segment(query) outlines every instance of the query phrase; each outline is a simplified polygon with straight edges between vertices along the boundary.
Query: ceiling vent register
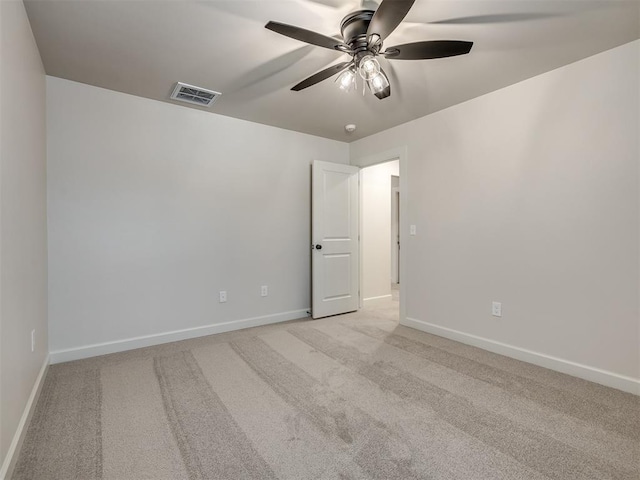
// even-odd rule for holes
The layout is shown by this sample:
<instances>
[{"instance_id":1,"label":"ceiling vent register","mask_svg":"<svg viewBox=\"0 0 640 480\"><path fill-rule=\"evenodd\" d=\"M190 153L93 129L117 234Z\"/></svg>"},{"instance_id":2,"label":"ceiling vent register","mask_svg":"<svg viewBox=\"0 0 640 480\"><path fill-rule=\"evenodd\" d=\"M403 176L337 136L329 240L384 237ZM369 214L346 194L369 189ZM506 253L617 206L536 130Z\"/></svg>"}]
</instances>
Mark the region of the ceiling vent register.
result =
<instances>
[{"instance_id":1,"label":"ceiling vent register","mask_svg":"<svg viewBox=\"0 0 640 480\"><path fill-rule=\"evenodd\" d=\"M222 93L205 89L180 82L177 82L175 87L170 97L172 99L204 107L210 107Z\"/></svg>"}]
</instances>

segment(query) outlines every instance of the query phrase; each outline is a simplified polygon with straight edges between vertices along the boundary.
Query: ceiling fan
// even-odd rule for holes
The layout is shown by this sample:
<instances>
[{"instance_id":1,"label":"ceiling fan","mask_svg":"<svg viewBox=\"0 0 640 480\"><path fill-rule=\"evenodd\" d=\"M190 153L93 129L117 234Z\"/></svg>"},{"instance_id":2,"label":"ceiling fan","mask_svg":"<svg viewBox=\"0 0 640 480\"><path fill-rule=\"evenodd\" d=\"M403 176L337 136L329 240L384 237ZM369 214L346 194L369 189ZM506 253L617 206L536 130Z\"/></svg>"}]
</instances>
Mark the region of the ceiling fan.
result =
<instances>
[{"instance_id":1,"label":"ceiling fan","mask_svg":"<svg viewBox=\"0 0 640 480\"><path fill-rule=\"evenodd\" d=\"M389 80L376 58L381 55L389 60L416 60L440 58L468 54L474 42L451 40L422 41L393 46L382 50L383 42L403 20L416 0L383 0L376 10L362 9L353 12L344 17L341 23L342 40L290 25L271 21L264 27L275 32L306 43L342 52L352 56L352 60L331 66L311 76L292 87L293 92L307 88L342 72L337 81L341 89L348 90L355 87L358 73L375 96L380 99L388 97L391 92Z\"/></svg>"}]
</instances>

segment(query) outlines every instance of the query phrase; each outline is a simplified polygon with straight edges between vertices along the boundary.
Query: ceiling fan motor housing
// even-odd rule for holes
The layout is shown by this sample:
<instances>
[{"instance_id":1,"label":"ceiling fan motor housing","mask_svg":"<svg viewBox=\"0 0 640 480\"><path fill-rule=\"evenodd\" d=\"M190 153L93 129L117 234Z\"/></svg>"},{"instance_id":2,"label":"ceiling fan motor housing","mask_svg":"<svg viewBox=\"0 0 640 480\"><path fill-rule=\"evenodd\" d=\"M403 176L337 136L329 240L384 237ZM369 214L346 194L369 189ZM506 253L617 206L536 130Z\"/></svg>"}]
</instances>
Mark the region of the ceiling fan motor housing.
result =
<instances>
[{"instance_id":1,"label":"ceiling fan motor housing","mask_svg":"<svg viewBox=\"0 0 640 480\"><path fill-rule=\"evenodd\" d=\"M359 10L349 14L342 20L341 27L341 32L345 43L356 53L365 52L368 48L367 29L372 18L375 12L371 10Z\"/></svg>"}]
</instances>

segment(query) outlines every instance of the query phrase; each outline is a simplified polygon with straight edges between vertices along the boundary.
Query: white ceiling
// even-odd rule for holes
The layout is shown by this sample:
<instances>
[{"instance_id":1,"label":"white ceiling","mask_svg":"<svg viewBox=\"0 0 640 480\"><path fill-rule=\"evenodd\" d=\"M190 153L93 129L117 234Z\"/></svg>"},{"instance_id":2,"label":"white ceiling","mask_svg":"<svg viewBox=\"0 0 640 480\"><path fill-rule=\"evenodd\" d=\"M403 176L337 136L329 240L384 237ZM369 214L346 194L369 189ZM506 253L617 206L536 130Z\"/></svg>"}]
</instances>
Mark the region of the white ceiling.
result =
<instances>
[{"instance_id":1,"label":"white ceiling","mask_svg":"<svg viewBox=\"0 0 640 480\"><path fill-rule=\"evenodd\" d=\"M208 111L349 142L640 38L640 10L638 1L532 0L417 0L403 23L385 42L385 47L420 40L466 40L475 42L470 55L423 61L381 60L392 82L392 96L380 101L368 92L342 93L331 79L299 92L289 91L293 85L321 69L348 58L345 54L303 44L263 28L269 20L292 24L328 35L338 34L340 21L349 12L360 8L361 0L234 0L230 1L158 0L24 0L47 74L110 89L173 103L169 96L177 80L224 93ZM343 126L354 122L357 132L347 135Z\"/></svg>"}]
</instances>

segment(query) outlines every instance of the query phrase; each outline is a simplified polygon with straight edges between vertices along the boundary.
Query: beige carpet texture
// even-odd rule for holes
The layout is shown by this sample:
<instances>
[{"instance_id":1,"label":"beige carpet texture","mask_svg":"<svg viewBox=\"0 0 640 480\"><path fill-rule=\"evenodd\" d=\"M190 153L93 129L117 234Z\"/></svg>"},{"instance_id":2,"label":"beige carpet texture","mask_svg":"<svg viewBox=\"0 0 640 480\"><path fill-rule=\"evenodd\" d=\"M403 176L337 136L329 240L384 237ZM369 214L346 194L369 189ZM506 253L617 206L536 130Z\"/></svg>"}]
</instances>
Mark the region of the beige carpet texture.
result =
<instances>
[{"instance_id":1,"label":"beige carpet texture","mask_svg":"<svg viewBox=\"0 0 640 480\"><path fill-rule=\"evenodd\" d=\"M379 301L356 313L319 320L306 319L50 366L12 478L16 480L259 479L412 479L571 480L640 479L640 397L618 391L398 325L396 301Z\"/></svg>"}]
</instances>

